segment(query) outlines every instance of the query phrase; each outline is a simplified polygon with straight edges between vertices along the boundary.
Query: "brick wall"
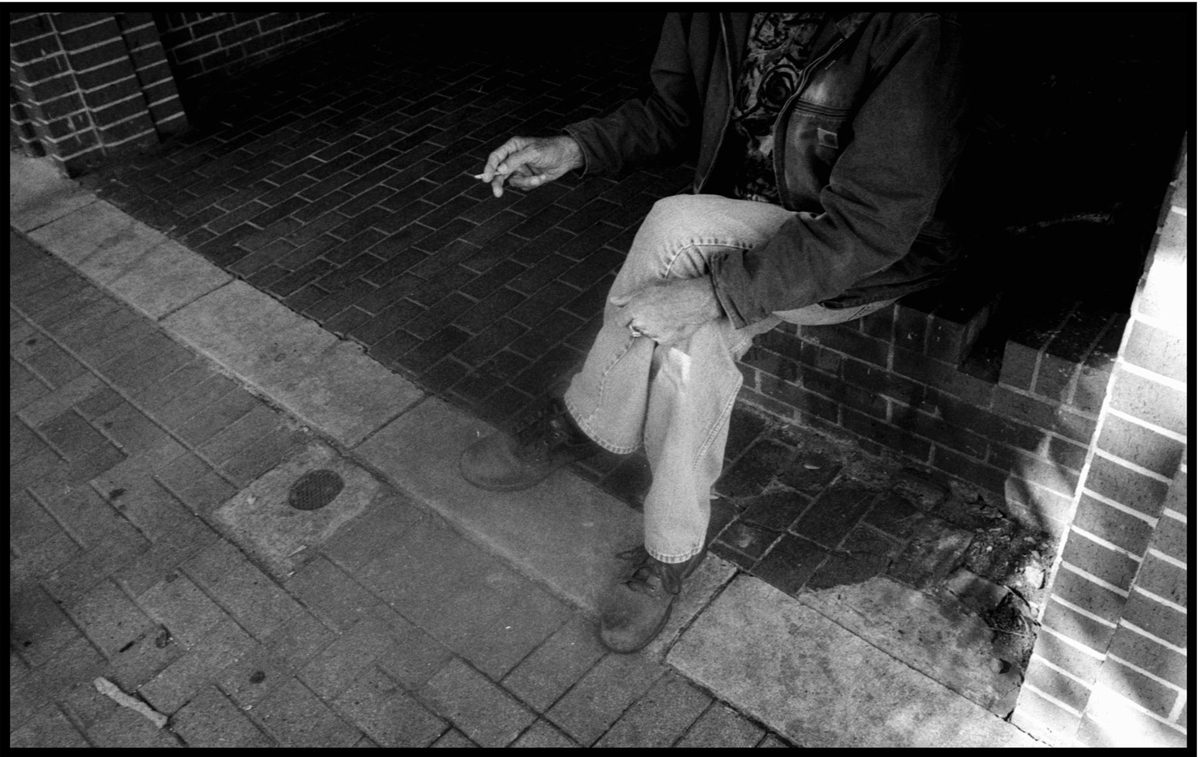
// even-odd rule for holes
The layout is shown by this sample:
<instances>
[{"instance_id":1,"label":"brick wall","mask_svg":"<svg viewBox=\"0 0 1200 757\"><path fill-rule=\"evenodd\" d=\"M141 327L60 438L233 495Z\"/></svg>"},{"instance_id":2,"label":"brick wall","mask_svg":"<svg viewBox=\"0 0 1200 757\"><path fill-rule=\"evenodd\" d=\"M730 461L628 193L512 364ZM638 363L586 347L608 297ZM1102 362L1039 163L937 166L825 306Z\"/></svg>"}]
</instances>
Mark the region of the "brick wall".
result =
<instances>
[{"instance_id":1,"label":"brick wall","mask_svg":"<svg viewBox=\"0 0 1200 757\"><path fill-rule=\"evenodd\" d=\"M1122 746L1184 746L1187 742L1188 520L1189 516L1187 388L1188 280L1186 161L1182 161L1178 176L1169 191L1159 230L1133 302L1132 312L1099 413L1099 419L1072 503L1072 524L1060 552L1041 619L1042 627L1012 721L1055 745Z\"/></svg>"},{"instance_id":2,"label":"brick wall","mask_svg":"<svg viewBox=\"0 0 1200 757\"><path fill-rule=\"evenodd\" d=\"M201 99L207 89L218 86L221 81L247 68L291 52L351 24L362 22L368 15L361 13L298 12L190 12L156 12L155 17L168 56L186 100Z\"/></svg>"},{"instance_id":3,"label":"brick wall","mask_svg":"<svg viewBox=\"0 0 1200 757\"><path fill-rule=\"evenodd\" d=\"M987 288L960 284L904 298L892 307L842 326L796 328L785 325L762 337L743 360L743 400L787 421L820 427L836 435L850 434L866 451L896 453L922 466L963 481L1003 499L1023 524L1058 538L1066 531L1071 503L1127 316L1092 310L1081 304L1066 303L1062 310L1027 326L1013 313L1006 320L1007 339L977 351L984 328L996 315L997 302L986 294ZM991 350L992 359L979 360L975 353Z\"/></svg>"},{"instance_id":4,"label":"brick wall","mask_svg":"<svg viewBox=\"0 0 1200 757\"><path fill-rule=\"evenodd\" d=\"M983 293L988 287L957 285L904 298L891 308L842 326L799 329L785 325L763 336L742 362L746 383L741 400L783 419L851 436L868 451L896 455L994 494L1027 526L1044 529L1057 552L1040 617L1042 626L1012 721L1053 745L1181 745L1186 742L1187 642L1187 324L1187 172L1184 158L1169 189L1130 313L1118 313L1067 301L1026 317ZM1003 314L1003 338L988 337L988 326Z\"/></svg>"},{"instance_id":5,"label":"brick wall","mask_svg":"<svg viewBox=\"0 0 1200 757\"><path fill-rule=\"evenodd\" d=\"M188 126L150 13L18 13L10 14L10 145L33 155L48 156L65 175L77 175L101 160L154 144Z\"/></svg>"}]
</instances>

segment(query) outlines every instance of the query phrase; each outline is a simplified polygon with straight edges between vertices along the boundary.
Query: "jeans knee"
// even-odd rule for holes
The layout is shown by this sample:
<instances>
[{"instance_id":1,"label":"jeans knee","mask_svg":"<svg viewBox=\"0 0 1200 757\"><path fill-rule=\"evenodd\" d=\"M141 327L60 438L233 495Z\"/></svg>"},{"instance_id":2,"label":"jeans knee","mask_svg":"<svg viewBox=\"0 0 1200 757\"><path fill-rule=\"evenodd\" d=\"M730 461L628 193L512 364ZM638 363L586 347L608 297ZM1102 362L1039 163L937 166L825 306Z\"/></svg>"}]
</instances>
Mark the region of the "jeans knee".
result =
<instances>
[{"instance_id":1,"label":"jeans knee","mask_svg":"<svg viewBox=\"0 0 1200 757\"><path fill-rule=\"evenodd\" d=\"M670 228L677 226L685 226L695 200L695 195L674 195L657 200L644 220L642 225L654 230L660 234L670 234Z\"/></svg>"}]
</instances>

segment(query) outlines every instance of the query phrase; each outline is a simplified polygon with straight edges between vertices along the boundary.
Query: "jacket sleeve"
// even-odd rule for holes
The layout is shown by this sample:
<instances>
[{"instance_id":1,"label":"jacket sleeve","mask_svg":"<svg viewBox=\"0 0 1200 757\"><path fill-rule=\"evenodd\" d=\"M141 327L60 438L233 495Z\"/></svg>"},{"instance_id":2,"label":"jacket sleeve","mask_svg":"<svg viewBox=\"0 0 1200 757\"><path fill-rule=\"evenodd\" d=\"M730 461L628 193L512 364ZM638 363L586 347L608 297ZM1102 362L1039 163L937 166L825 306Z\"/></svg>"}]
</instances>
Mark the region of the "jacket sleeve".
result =
<instances>
[{"instance_id":1,"label":"jacket sleeve","mask_svg":"<svg viewBox=\"0 0 1200 757\"><path fill-rule=\"evenodd\" d=\"M802 307L837 296L863 278L888 267L906 255L922 227L932 215L960 149L959 123L965 110L957 26L934 17L925 17L915 23L876 57L879 74L851 122L853 138L833 164L829 181L819 195L820 210L794 213L766 244L742 254L717 256L712 262L711 276L720 304L737 328L763 319L773 312Z\"/></svg>"},{"instance_id":2,"label":"jacket sleeve","mask_svg":"<svg viewBox=\"0 0 1200 757\"><path fill-rule=\"evenodd\" d=\"M650 69L651 93L643 100L628 100L608 115L586 119L567 126L564 130L577 141L582 149L585 173L614 175L636 166L666 161L684 154L697 143L700 126L700 106L688 53L689 15L672 13L665 18L658 47Z\"/></svg>"}]
</instances>

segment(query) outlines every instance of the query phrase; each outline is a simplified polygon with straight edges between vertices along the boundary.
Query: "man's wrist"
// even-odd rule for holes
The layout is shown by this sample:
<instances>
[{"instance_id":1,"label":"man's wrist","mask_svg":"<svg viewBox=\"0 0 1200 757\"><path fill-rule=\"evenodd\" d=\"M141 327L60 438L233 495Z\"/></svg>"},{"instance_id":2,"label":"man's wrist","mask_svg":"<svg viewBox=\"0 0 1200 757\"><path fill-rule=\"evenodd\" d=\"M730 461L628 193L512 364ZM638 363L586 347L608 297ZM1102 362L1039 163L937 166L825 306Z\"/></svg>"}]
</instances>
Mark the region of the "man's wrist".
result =
<instances>
[{"instance_id":1,"label":"man's wrist","mask_svg":"<svg viewBox=\"0 0 1200 757\"><path fill-rule=\"evenodd\" d=\"M568 134L564 134L557 137L564 151L565 157L565 163L569 166L569 170L581 169L585 167L585 160L581 146L575 138Z\"/></svg>"}]
</instances>

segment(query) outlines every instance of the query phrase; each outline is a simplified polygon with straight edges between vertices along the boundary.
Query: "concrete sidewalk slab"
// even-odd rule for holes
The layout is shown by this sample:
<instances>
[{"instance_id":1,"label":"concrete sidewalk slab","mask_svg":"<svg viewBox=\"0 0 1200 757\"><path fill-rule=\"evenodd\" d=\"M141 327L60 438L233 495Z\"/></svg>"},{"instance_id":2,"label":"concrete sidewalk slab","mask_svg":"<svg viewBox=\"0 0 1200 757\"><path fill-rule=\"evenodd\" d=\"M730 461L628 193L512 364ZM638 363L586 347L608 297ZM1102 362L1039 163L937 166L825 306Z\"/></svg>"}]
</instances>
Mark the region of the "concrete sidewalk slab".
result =
<instances>
[{"instance_id":1,"label":"concrete sidewalk slab","mask_svg":"<svg viewBox=\"0 0 1200 757\"><path fill-rule=\"evenodd\" d=\"M668 655L669 663L728 702L806 747L962 747L1037 746L1036 742L1020 730L894 658L810 608L761 581L745 576L737 578L684 634Z\"/></svg>"},{"instance_id":2,"label":"concrete sidewalk slab","mask_svg":"<svg viewBox=\"0 0 1200 757\"><path fill-rule=\"evenodd\" d=\"M458 459L462 449L477 437L494 432L492 428L437 399L427 399L374 434L352 451L397 484L406 494L434 509L469 534L490 545L526 573L548 581L557 593L577 605L594 612L604 580L617 567L612 555L637 543L641 537L640 516L626 505L563 470L530 491L511 493L486 492L467 483L458 471Z\"/></svg>"},{"instance_id":3,"label":"concrete sidewalk slab","mask_svg":"<svg viewBox=\"0 0 1200 757\"><path fill-rule=\"evenodd\" d=\"M800 603L813 609L874 646L936 680L970 700L996 714L1003 715L1012 711L1021 682L1020 672L1014 667L1004 674L994 673L995 652L991 637L995 634L978 615L964 612L961 603L939 599L885 577L876 577L860 584L844 585L820 591L803 591L796 597Z\"/></svg>"},{"instance_id":4,"label":"concrete sidewalk slab","mask_svg":"<svg viewBox=\"0 0 1200 757\"><path fill-rule=\"evenodd\" d=\"M137 265L130 267L108 284L111 292L150 317L158 320L231 281L232 276L176 242L168 240L148 250L139 260Z\"/></svg>"},{"instance_id":5,"label":"concrete sidewalk slab","mask_svg":"<svg viewBox=\"0 0 1200 757\"><path fill-rule=\"evenodd\" d=\"M97 201L94 194L60 175L48 161L24 156L10 152L10 225L24 232L28 232L89 204Z\"/></svg>"},{"instance_id":6,"label":"concrete sidewalk slab","mask_svg":"<svg viewBox=\"0 0 1200 757\"><path fill-rule=\"evenodd\" d=\"M163 320L164 325L185 342L198 349L299 417L349 447L354 445L423 397L422 391L361 353L355 346L338 340L335 336L241 281L233 281L176 311Z\"/></svg>"},{"instance_id":7,"label":"concrete sidewalk slab","mask_svg":"<svg viewBox=\"0 0 1200 757\"><path fill-rule=\"evenodd\" d=\"M355 454L390 478L407 494L437 511L453 523L586 612L596 615L602 591L623 567L614 555L641 542L641 515L568 471L560 471L530 490L513 493L486 492L467 483L458 471L458 458L465 445L495 429L432 397L392 422L354 449ZM711 556L687 587L665 632L655 641L659 652L734 574L734 567Z\"/></svg>"},{"instance_id":8,"label":"concrete sidewalk slab","mask_svg":"<svg viewBox=\"0 0 1200 757\"><path fill-rule=\"evenodd\" d=\"M310 550L325 542L342 526L362 513L380 492L380 483L369 473L345 459L324 443L312 442L240 491L215 511L214 518L230 539L258 558L277 578L286 579L307 559ZM328 472L338 477L341 489L318 509L296 509L289 504L291 489L304 475L318 471Z\"/></svg>"},{"instance_id":9,"label":"concrete sidewalk slab","mask_svg":"<svg viewBox=\"0 0 1200 757\"><path fill-rule=\"evenodd\" d=\"M129 216L103 200L84 205L59 218L29 232L29 238L48 249L102 285L106 284L132 266L152 247L166 241L166 236Z\"/></svg>"}]
</instances>

